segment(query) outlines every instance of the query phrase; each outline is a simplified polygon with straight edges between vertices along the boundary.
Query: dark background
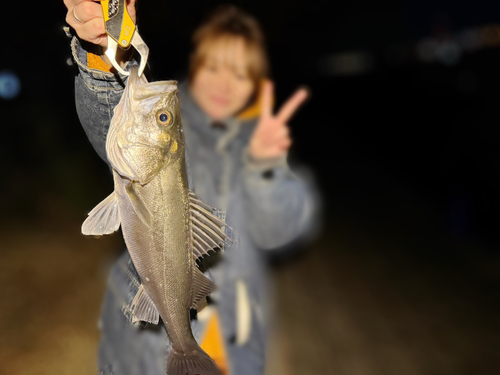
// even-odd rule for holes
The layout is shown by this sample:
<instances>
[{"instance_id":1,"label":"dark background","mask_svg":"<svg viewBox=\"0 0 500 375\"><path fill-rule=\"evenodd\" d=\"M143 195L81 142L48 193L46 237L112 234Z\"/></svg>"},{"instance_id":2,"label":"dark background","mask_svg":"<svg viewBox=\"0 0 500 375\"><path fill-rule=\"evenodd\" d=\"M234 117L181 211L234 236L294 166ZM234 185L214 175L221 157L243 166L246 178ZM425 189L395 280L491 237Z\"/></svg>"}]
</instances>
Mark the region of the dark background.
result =
<instances>
[{"instance_id":1,"label":"dark background","mask_svg":"<svg viewBox=\"0 0 500 375\"><path fill-rule=\"evenodd\" d=\"M500 6L491 1L480 1L468 5L447 1L386 1L375 4L368 1L335 2L325 1L235 1L260 20L267 36L273 76L277 87L277 104L282 103L298 85L305 84L312 89L312 99L291 122L295 144L292 153L313 169L332 209L342 203L344 194L359 194L359 200L373 200L369 193L377 187L376 170L403 185L424 203L434 209L444 231L460 239L476 236L493 245L497 244L498 177L499 165L497 118L499 43L479 46L474 52L463 52L456 63L448 66L438 61L426 63L417 57L417 44L429 36L442 43L455 39L460 32L493 24L498 21ZM91 150L76 118L72 85L75 68L66 62L70 59L69 42L63 32L65 8L61 2L38 3L27 7L21 3L10 2L5 13L15 15L2 24L4 38L1 69L9 69L19 76L22 86L21 94L13 100L0 100L3 133L1 150L2 174L5 181L2 186L3 215L24 215L23 209L31 210L42 193L48 193L70 205L77 205L90 194L95 182L80 182L82 169L89 171L103 168ZM154 79L184 79L190 50L190 36L203 17L217 2L165 2L139 3L138 25L151 51L150 63ZM359 74L346 75L329 73L322 68L330 55L361 50L371 58L370 69ZM382 207L376 215L387 215Z\"/></svg>"},{"instance_id":2,"label":"dark background","mask_svg":"<svg viewBox=\"0 0 500 375\"><path fill-rule=\"evenodd\" d=\"M437 282L423 292L411 288L403 294L412 298L446 284L444 295L458 296L465 304L482 306L463 319L484 322L484 331L493 332L489 342L498 345L498 287L500 268L498 225L500 168L498 113L500 74L500 32L484 27L500 24L500 3L492 1L339 1L234 1L260 20L267 38L278 104L283 103L296 87L305 83L312 90L312 98L290 122L293 138L292 159L311 169L323 196L323 229L318 240L325 254L333 256L331 267L335 274L335 260L344 259L347 265L364 264L359 273L373 272L374 281L386 277L389 283L404 283L405 275L420 275L414 283L423 285L437 277ZM62 30L66 13L62 0L27 5L21 2L4 3L0 70L8 69L18 74L22 87L19 96L10 100L0 99L1 149L0 222L11 231L44 226L74 233L89 210L113 189L106 167L92 149L78 121L75 110L73 80L77 68L71 64L69 41ZM150 47L150 65L155 79L184 79L189 55L191 33L217 1L142 1L139 5L138 23L142 37ZM344 53L357 53L366 69L350 74L332 67ZM467 49L447 50L464 32L482 30L482 41ZM424 62L418 53L420 43L431 38L443 53ZM335 241L345 233L351 245L344 248ZM477 372L472 364L464 373L495 373L492 368ZM455 373L435 370L421 373ZM369 247L352 245L360 240ZM350 285L352 275L342 282ZM293 264L298 264L304 259L299 256Z\"/></svg>"}]
</instances>

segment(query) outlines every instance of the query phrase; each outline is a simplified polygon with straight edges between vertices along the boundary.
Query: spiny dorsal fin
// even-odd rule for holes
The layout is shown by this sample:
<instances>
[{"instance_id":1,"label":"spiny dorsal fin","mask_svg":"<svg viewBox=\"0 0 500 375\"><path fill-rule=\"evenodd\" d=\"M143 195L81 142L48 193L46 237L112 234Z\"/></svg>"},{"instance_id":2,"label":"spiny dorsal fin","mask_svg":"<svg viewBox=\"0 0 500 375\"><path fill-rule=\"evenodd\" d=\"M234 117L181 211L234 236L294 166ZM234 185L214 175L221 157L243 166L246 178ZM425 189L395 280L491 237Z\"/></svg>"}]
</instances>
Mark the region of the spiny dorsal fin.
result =
<instances>
[{"instance_id":1,"label":"spiny dorsal fin","mask_svg":"<svg viewBox=\"0 0 500 375\"><path fill-rule=\"evenodd\" d=\"M194 259L196 259L206 254L211 250L221 249L222 250L230 245L232 242L231 238L227 235L223 229L225 227L229 228L225 222L215 215L213 213L214 209L199 199L195 193L190 190L189 193L190 208L191 228L191 232L193 247L192 247Z\"/></svg>"},{"instance_id":2,"label":"spiny dorsal fin","mask_svg":"<svg viewBox=\"0 0 500 375\"><path fill-rule=\"evenodd\" d=\"M117 197L115 191L101 202L91 211L89 213L87 218L82 225L82 233L85 235L101 235L113 233L120 227L120 218Z\"/></svg>"},{"instance_id":3,"label":"spiny dorsal fin","mask_svg":"<svg viewBox=\"0 0 500 375\"><path fill-rule=\"evenodd\" d=\"M195 309L198 307L198 303L204 298L210 294L215 290L215 284L209 279L195 266L193 268L192 296L190 306L190 308Z\"/></svg>"},{"instance_id":4,"label":"spiny dorsal fin","mask_svg":"<svg viewBox=\"0 0 500 375\"><path fill-rule=\"evenodd\" d=\"M137 293L133 300L131 306L131 310L133 315L132 322L143 321L155 324L159 324L159 313L156 307L145 290L143 284L139 288Z\"/></svg>"}]
</instances>

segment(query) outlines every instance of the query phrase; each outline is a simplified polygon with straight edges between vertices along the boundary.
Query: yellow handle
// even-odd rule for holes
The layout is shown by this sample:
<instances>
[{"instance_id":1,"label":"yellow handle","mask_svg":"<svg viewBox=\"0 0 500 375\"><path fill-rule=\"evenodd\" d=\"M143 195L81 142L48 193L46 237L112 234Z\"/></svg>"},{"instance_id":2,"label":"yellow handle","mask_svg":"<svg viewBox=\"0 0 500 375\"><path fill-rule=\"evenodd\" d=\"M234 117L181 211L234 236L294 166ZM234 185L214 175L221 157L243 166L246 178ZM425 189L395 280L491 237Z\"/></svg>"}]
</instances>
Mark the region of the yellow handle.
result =
<instances>
[{"instance_id":1,"label":"yellow handle","mask_svg":"<svg viewBox=\"0 0 500 375\"><path fill-rule=\"evenodd\" d=\"M101 6L103 13L105 23L107 23L110 19L108 11L109 5L109 0L105 0L101 1Z\"/></svg>"},{"instance_id":2,"label":"yellow handle","mask_svg":"<svg viewBox=\"0 0 500 375\"><path fill-rule=\"evenodd\" d=\"M130 44L136 28L126 8L126 0L103 0L101 3L107 34L116 41L121 48L126 49L130 47Z\"/></svg>"}]
</instances>

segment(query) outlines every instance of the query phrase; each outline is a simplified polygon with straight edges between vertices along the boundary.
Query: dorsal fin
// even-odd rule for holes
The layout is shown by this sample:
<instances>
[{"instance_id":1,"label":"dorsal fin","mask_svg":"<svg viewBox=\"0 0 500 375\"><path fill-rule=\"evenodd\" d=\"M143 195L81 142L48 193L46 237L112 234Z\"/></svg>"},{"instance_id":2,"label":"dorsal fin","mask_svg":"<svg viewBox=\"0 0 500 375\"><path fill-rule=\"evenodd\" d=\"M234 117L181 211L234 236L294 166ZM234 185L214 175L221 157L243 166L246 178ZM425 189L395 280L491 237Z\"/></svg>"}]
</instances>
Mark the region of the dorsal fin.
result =
<instances>
[{"instance_id":1,"label":"dorsal fin","mask_svg":"<svg viewBox=\"0 0 500 375\"><path fill-rule=\"evenodd\" d=\"M207 254L211 250L223 250L233 242L223 229L228 228L226 222L212 213L217 211L199 199L195 193L190 190L189 193L190 211L191 225L192 247L193 255L195 259L199 258Z\"/></svg>"}]
</instances>

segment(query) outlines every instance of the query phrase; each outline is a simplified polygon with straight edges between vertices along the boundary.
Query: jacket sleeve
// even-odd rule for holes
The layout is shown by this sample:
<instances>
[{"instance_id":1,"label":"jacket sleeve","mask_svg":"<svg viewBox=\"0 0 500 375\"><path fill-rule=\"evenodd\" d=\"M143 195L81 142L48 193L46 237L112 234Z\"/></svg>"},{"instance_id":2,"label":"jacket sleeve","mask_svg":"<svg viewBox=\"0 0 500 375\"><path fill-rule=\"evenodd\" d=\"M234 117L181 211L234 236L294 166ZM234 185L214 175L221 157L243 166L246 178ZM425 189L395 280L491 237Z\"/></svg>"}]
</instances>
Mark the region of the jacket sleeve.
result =
<instances>
[{"instance_id":1,"label":"jacket sleeve","mask_svg":"<svg viewBox=\"0 0 500 375\"><path fill-rule=\"evenodd\" d=\"M78 68L78 74L75 78L75 94L76 108L79 119L84 130L93 147L100 157L109 165L106 155L105 146L107 134L113 113L115 107L118 103L125 87L126 77L103 71L89 68L87 62L88 48L85 43L74 37L71 43L71 48L73 56Z\"/></svg>"},{"instance_id":2,"label":"jacket sleeve","mask_svg":"<svg viewBox=\"0 0 500 375\"><path fill-rule=\"evenodd\" d=\"M246 150L244 156L244 186L246 205L248 233L255 244L262 249L270 249L279 248L301 239L311 238L319 229L320 222L319 207L319 195L315 187L309 172L304 169L301 173L296 174L291 170L286 161L286 156L269 163L257 163L251 159Z\"/></svg>"}]
</instances>

